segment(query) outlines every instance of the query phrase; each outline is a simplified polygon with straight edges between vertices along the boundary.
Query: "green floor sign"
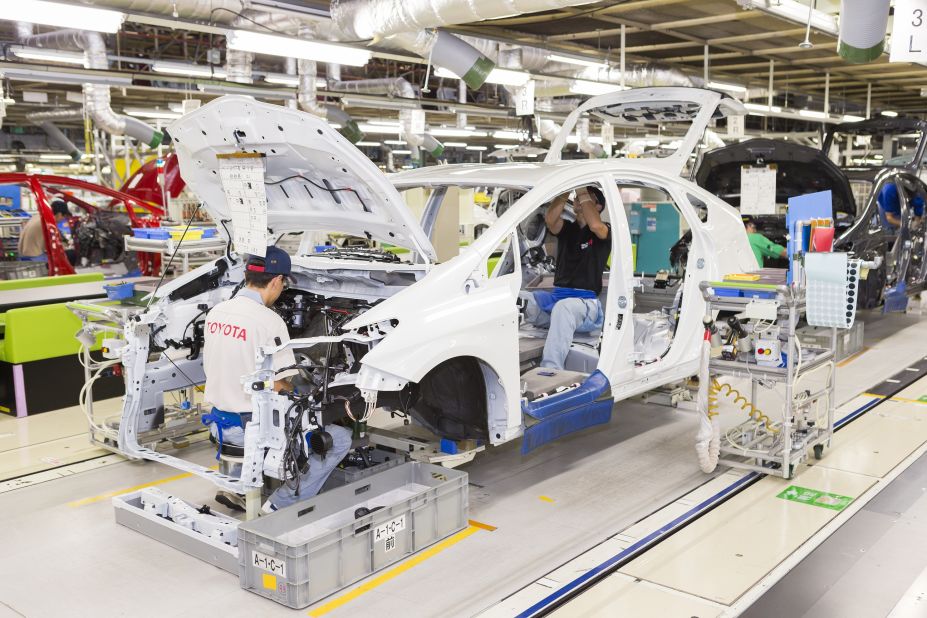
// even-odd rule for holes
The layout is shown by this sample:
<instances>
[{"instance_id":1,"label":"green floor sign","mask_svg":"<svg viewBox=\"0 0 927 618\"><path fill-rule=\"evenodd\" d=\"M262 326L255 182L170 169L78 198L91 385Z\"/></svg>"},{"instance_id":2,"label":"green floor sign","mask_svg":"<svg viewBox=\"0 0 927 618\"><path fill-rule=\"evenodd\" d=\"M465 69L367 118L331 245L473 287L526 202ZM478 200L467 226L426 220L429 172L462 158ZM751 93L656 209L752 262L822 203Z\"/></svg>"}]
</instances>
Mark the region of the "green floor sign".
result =
<instances>
[{"instance_id":1,"label":"green floor sign","mask_svg":"<svg viewBox=\"0 0 927 618\"><path fill-rule=\"evenodd\" d=\"M849 497L796 486L790 486L780 493L777 497L783 499L838 511L842 510L852 502L853 498Z\"/></svg>"}]
</instances>

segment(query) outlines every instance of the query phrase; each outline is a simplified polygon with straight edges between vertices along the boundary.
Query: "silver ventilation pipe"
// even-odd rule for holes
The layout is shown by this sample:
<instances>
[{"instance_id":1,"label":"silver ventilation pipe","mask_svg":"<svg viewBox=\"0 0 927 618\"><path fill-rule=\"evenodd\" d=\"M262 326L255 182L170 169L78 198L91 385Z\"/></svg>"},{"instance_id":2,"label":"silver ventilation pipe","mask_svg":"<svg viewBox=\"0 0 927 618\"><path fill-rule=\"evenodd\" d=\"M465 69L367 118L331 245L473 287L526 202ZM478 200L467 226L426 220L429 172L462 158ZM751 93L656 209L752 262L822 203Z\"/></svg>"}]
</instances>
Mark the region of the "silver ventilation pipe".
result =
<instances>
[{"instance_id":1,"label":"silver ventilation pipe","mask_svg":"<svg viewBox=\"0 0 927 618\"><path fill-rule=\"evenodd\" d=\"M553 120L536 117L536 122L538 126L538 130L540 135L544 140L552 142L561 131L561 126Z\"/></svg>"},{"instance_id":2,"label":"silver ventilation pipe","mask_svg":"<svg viewBox=\"0 0 927 618\"><path fill-rule=\"evenodd\" d=\"M494 67L494 62L479 51L461 39L447 32L431 30L422 30L415 33L402 33L391 36L385 42L393 42L398 46L414 53L427 60L432 64L449 70L462 79L473 89L481 87Z\"/></svg>"},{"instance_id":3,"label":"silver ventilation pipe","mask_svg":"<svg viewBox=\"0 0 927 618\"><path fill-rule=\"evenodd\" d=\"M594 158L605 158L606 154L603 147L599 144L595 144L589 141L589 130L590 122L588 118L581 118L577 124L578 149L582 152L590 155Z\"/></svg>"},{"instance_id":4,"label":"silver ventilation pipe","mask_svg":"<svg viewBox=\"0 0 927 618\"><path fill-rule=\"evenodd\" d=\"M437 2L433 0L331 0L331 18L341 30L355 34L359 39L379 39L406 32L416 32L427 29L476 22L508 16L556 9L592 3L596 0L478 0Z\"/></svg>"},{"instance_id":5,"label":"silver ventilation pipe","mask_svg":"<svg viewBox=\"0 0 927 618\"><path fill-rule=\"evenodd\" d=\"M286 75L297 77L297 60L291 57L285 58L285 66L284 71ZM286 106L290 109L298 109L298 101L293 99L288 99L286 102Z\"/></svg>"},{"instance_id":6,"label":"silver ventilation pipe","mask_svg":"<svg viewBox=\"0 0 927 618\"><path fill-rule=\"evenodd\" d=\"M364 94L373 94L404 98L414 100L418 98L415 88L404 78L397 77L393 78L369 79L349 81L329 81L329 88L338 92ZM402 109L399 113L402 137L412 147L422 146L424 139L424 135L416 134L413 130L413 109Z\"/></svg>"},{"instance_id":7,"label":"silver ventilation pipe","mask_svg":"<svg viewBox=\"0 0 927 618\"><path fill-rule=\"evenodd\" d=\"M25 116L27 120L43 129L50 141L68 154L74 162L80 161L82 154L80 150L53 122L83 119L83 112L80 108L29 113Z\"/></svg>"},{"instance_id":8,"label":"silver ventilation pipe","mask_svg":"<svg viewBox=\"0 0 927 618\"><path fill-rule=\"evenodd\" d=\"M85 108L97 126L108 133L118 135L128 135L155 149L164 139L164 134L147 124L135 118L115 113L111 106L109 87L84 82L82 87L85 101ZM103 36L97 32L73 30L62 30L33 36L31 24L17 24L17 34L21 44L34 47L58 49L78 49L84 51L86 68L107 70L109 66Z\"/></svg>"},{"instance_id":9,"label":"silver ventilation pipe","mask_svg":"<svg viewBox=\"0 0 927 618\"><path fill-rule=\"evenodd\" d=\"M254 57L252 53L231 49L226 49L226 80L234 83L249 84L253 83L252 69L252 65Z\"/></svg>"},{"instance_id":10,"label":"silver ventilation pipe","mask_svg":"<svg viewBox=\"0 0 927 618\"><path fill-rule=\"evenodd\" d=\"M355 143L363 139L364 135L355 120L344 110L334 105L319 103L317 96L317 64L313 61L301 59L297 61L297 71L299 76L297 91L297 102L300 109L307 112L341 126L339 132L351 142Z\"/></svg>"},{"instance_id":11,"label":"silver ventilation pipe","mask_svg":"<svg viewBox=\"0 0 927 618\"><path fill-rule=\"evenodd\" d=\"M93 4L99 6L118 10L145 13L152 15L163 15L189 19L228 23L250 3L245 0L95 0L91 2L85 1L81 4Z\"/></svg>"}]
</instances>

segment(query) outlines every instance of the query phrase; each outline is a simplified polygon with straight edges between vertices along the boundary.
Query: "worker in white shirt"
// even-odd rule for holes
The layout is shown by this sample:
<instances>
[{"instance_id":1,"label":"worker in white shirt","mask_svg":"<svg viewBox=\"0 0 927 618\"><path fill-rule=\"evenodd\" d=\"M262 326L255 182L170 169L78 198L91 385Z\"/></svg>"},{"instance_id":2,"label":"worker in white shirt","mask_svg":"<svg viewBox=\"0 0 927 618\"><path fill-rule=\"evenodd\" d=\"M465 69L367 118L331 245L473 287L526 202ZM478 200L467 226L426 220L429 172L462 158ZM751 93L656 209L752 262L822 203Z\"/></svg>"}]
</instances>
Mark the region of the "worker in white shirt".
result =
<instances>
[{"instance_id":1,"label":"worker in white shirt","mask_svg":"<svg viewBox=\"0 0 927 618\"><path fill-rule=\"evenodd\" d=\"M283 343L289 340L287 328L282 318L271 309L286 287L291 270L290 256L284 251L272 246L267 248L265 258L253 256L248 259L245 269L245 286L232 298L217 305L207 313L205 324L204 367L206 379L205 399L215 406L203 419L220 445L244 446L244 426L250 421L252 413L251 396L243 390L241 377L256 371L256 352L259 347L273 344L277 338ZM332 436L333 446L323 457L313 454L309 458L309 469L299 477L298 493L284 484L273 493L263 507L264 512L275 510L316 495L332 471L346 455L352 444L352 432L341 426L327 425L323 428ZM244 501L241 496L220 491L216 497L217 502L234 509L243 509ZM292 350L283 350L274 357L274 369L279 370L296 364ZM274 385L276 391L292 389L287 379L297 373L294 368L280 372Z\"/></svg>"}]
</instances>

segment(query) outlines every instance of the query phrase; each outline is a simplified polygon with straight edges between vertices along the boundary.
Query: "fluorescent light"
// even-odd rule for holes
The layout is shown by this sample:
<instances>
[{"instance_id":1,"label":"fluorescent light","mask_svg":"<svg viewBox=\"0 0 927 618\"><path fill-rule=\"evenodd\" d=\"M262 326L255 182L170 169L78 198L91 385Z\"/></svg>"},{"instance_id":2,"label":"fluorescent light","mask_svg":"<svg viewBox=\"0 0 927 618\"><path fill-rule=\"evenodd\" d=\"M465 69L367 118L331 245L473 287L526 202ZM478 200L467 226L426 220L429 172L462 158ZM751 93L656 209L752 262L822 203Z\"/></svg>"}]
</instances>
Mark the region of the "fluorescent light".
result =
<instances>
[{"instance_id":1,"label":"fluorescent light","mask_svg":"<svg viewBox=\"0 0 927 618\"><path fill-rule=\"evenodd\" d=\"M732 92L740 92L745 93L747 92L747 88L741 85L723 82L710 81L706 84L708 88Z\"/></svg>"},{"instance_id":2,"label":"fluorescent light","mask_svg":"<svg viewBox=\"0 0 927 618\"><path fill-rule=\"evenodd\" d=\"M531 75L526 72L507 69L494 68L490 73L486 79L487 83L512 86L522 86L530 80Z\"/></svg>"},{"instance_id":3,"label":"fluorescent light","mask_svg":"<svg viewBox=\"0 0 927 618\"><path fill-rule=\"evenodd\" d=\"M122 108L125 114L136 117L160 119L174 119L179 118L182 114L169 109L151 108Z\"/></svg>"},{"instance_id":4,"label":"fluorescent light","mask_svg":"<svg viewBox=\"0 0 927 618\"><path fill-rule=\"evenodd\" d=\"M71 161L70 155L64 154L42 154L38 156L38 160L43 161Z\"/></svg>"},{"instance_id":5,"label":"fluorescent light","mask_svg":"<svg viewBox=\"0 0 927 618\"><path fill-rule=\"evenodd\" d=\"M355 143L355 146L378 147L382 145L381 142L367 141L359 141Z\"/></svg>"},{"instance_id":6,"label":"fluorescent light","mask_svg":"<svg viewBox=\"0 0 927 618\"><path fill-rule=\"evenodd\" d=\"M351 66L364 66L370 59L372 55L370 51L347 46L282 36L272 35L243 30L232 30L227 33L226 48L260 54L265 54L324 62L336 63Z\"/></svg>"},{"instance_id":7,"label":"fluorescent light","mask_svg":"<svg viewBox=\"0 0 927 618\"><path fill-rule=\"evenodd\" d=\"M478 131L470 129L461 129L437 127L428 130L428 132L437 137L486 137L487 133L484 131Z\"/></svg>"},{"instance_id":8,"label":"fluorescent light","mask_svg":"<svg viewBox=\"0 0 927 618\"><path fill-rule=\"evenodd\" d=\"M494 147L496 149L511 149L519 147L517 146L519 145L511 144L495 144Z\"/></svg>"},{"instance_id":9,"label":"fluorescent light","mask_svg":"<svg viewBox=\"0 0 927 618\"><path fill-rule=\"evenodd\" d=\"M798 114L803 117L813 118L818 119L823 119L827 118L826 112L813 110L802 109L798 110Z\"/></svg>"},{"instance_id":10,"label":"fluorescent light","mask_svg":"<svg viewBox=\"0 0 927 618\"><path fill-rule=\"evenodd\" d=\"M400 129L398 124L394 126L387 126L375 125L367 123L362 123L358 126L363 133L372 134L386 134L393 135L399 133Z\"/></svg>"},{"instance_id":11,"label":"fluorescent light","mask_svg":"<svg viewBox=\"0 0 927 618\"><path fill-rule=\"evenodd\" d=\"M467 145L466 150L473 151L484 151L488 149L488 147L486 146L468 146Z\"/></svg>"},{"instance_id":12,"label":"fluorescent light","mask_svg":"<svg viewBox=\"0 0 927 618\"><path fill-rule=\"evenodd\" d=\"M152 63L151 68L153 72L175 75L198 77L213 77L223 79L226 77L226 71L220 68L215 68L210 65L203 65L191 63L160 61Z\"/></svg>"},{"instance_id":13,"label":"fluorescent light","mask_svg":"<svg viewBox=\"0 0 927 618\"><path fill-rule=\"evenodd\" d=\"M464 142L445 142L443 145L446 147L456 147L465 148L469 145L468 144Z\"/></svg>"},{"instance_id":14,"label":"fluorescent light","mask_svg":"<svg viewBox=\"0 0 927 618\"><path fill-rule=\"evenodd\" d=\"M403 149L395 149L391 151L393 154L402 155L409 155L411 154L411 150Z\"/></svg>"},{"instance_id":15,"label":"fluorescent light","mask_svg":"<svg viewBox=\"0 0 927 618\"><path fill-rule=\"evenodd\" d=\"M400 125L398 122L391 120L380 120L376 119L374 120L370 120L369 123L374 125L385 126L393 127L398 129Z\"/></svg>"},{"instance_id":16,"label":"fluorescent light","mask_svg":"<svg viewBox=\"0 0 927 618\"><path fill-rule=\"evenodd\" d=\"M884 110L879 113L883 116L890 117L896 117L898 116L898 112L890 110Z\"/></svg>"},{"instance_id":17,"label":"fluorescent light","mask_svg":"<svg viewBox=\"0 0 927 618\"><path fill-rule=\"evenodd\" d=\"M406 144L405 140L384 140L383 143L389 145L397 145L402 146Z\"/></svg>"},{"instance_id":18,"label":"fluorescent light","mask_svg":"<svg viewBox=\"0 0 927 618\"><path fill-rule=\"evenodd\" d=\"M506 130L498 130L493 132L491 137L494 139L503 139L522 140L527 138L527 134L525 132Z\"/></svg>"},{"instance_id":19,"label":"fluorescent light","mask_svg":"<svg viewBox=\"0 0 927 618\"><path fill-rule=\"evenodd\" d=\"M586 59L576 57L557 54L551 54L547 56L549 61L567 63L582 66L601 68L606 68L609 66L605 61Z\"/></svg>"},{"instance_id":20,"label":"fluorescent light","mask_svg":"<svg viewBox=\"0 0 927 618\"><path fill-rule=\"evenodd\" d=\"M125 16L122 12L92 7L37 0L4 0L0 5L0 19L12 21L19 21L71 29L86 30L109 33L115 33L119 31Z\"/></svg>"},{"instance_id":21,"label":"fluorescent light","mask_svg":"<svg viewBox=\"0 0 927 618\"><path fill-rule=\"evenodd\" d=\"M628 88L615 84L579 79L571 81L570 88L571 93L593 96L605 94L627 89Z\"/></svg>"},{"instance_id":22,"label":"fluorescent light","mask_svg":"<svg viewBox=\"0 0 927 618\"><path fill-rule=\"evenodd\" d=\"M851 115L844 115L841 119L842 122L856 122L861 121L866 119L861 116Z\"/></svg>"},{"instance_id":23,"label":"fluorescent light","mask_svg":"<svg viewBox=\"0 0 927 618\"><path fill-rule=\"evenodd\" d=\"M522 86L531 78L530 74L526 72L507 69L493 68L485 81L488 83L513 86ZM460 79L457 74L443 67L439 67L434 70L434 75L438 77Z\"/></svg>"},{"instance_id":24,"label":"fluorescent light","mask_svg":"<svg viewBox=\"0 0 927 618\"><path fill-rule=\"evenodd\" d=\"M263 81L272 84L293 87L297 87L299 84L299 76L279 73L268 73L263 76ZM326 88L328 82L323 78L317 78L315 81L316 88Z\"/></svg>"},{"instance_id":25,"label":"fluorescent light","mask_svg":"<svg viewBox=\"0 0 927 618\"><path fill-rule=\"evenodd\" d=\"M777 0L773 3L768 0L739 0L741 7L749 9L758 9L766 13L774 15L798 24L804 27L809 18L809 7L807 2L803 3L796 0ZM836 36L838 31L835 17L823 11L815 9L811 11L811 27L816 30L831 34Z\"/></svg>"},{"instance_id":26,"label":"fluorescent light","mask_svg":"<svg viewBox=\"0 0 927 618\"><path fill-rule=\"evenodd\" d=\"M47 62L54 62L81 65L84 65L85 57L82 52L75 52L52 49L37 48L17 45L11 45L8 50L19 58Z\"/></svg>"}]
</instances>

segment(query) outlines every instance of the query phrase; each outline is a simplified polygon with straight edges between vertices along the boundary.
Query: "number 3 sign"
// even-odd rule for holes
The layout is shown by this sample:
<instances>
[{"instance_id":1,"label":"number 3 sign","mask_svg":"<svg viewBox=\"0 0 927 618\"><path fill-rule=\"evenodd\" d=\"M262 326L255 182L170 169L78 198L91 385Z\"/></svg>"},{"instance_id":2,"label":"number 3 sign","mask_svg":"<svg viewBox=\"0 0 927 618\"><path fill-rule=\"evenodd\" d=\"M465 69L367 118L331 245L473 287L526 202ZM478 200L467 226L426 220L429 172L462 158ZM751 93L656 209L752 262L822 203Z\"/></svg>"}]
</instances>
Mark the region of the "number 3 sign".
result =
<instances>
[{"instance_id":1,"label":"number 3 sign","mask_svg":"<svg viewBox=\"0 0 927 618\"><path fill-rule=\"evenodd\" d=\"M919 63L927 61L927 0L895 0L895 6L893 28L891 39L890 62L915 62Z\"/></svg>"}]
</instances>

